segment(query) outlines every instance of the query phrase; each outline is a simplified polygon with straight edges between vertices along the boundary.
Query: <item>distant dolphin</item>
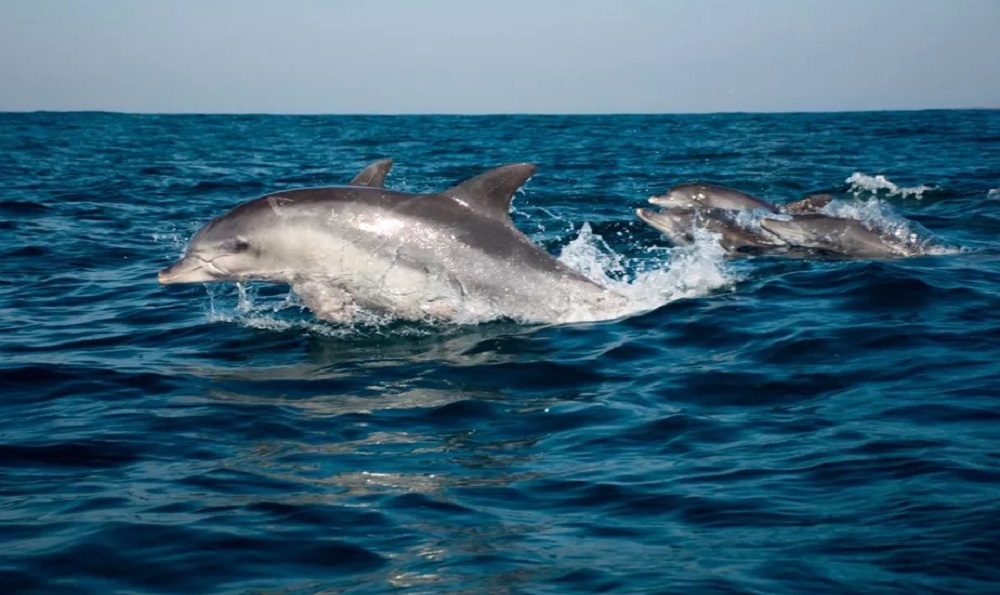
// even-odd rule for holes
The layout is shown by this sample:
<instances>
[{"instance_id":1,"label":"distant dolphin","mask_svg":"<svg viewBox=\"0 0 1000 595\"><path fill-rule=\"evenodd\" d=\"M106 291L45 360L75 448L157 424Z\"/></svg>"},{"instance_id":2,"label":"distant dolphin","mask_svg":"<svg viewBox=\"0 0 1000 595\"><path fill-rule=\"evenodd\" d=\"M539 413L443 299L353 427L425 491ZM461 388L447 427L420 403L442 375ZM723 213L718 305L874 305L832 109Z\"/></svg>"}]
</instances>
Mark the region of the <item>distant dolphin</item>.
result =
<instances>
[{"instance_id":1,"label":"distant dolphin","mask_svg":"<svg viewBox=\"0 0 1000 595\"><path fill-rule=\"evenodd\" d=\"M918 249L892 236L871 230L855 219L838 218L819 214L808 214L794 217L788 220L761 219L761 226L791 245L806 248L818 249L841 255L866 258L885 258L911 256L921 253Z\"/></svg>"},{"instance_id":2,"label":"distant dolphin","mask_svg":"<svg viewBox=\"0 0 1000 595\"><path fill-rule=\"evenodd\" d=\"M659 207L690 209L701 208L735 210L762 209L775 213L803 214L817 212L834 199L830 194L814 194L797 201L781 205L774 204L742 191L716 184L701 182L693 182L677 185L669 189L665 194L649 198L650 203Z\"/></svg>"},{"instance_id":3,"label":"distant dolphin","mask_svg":"<svg viewBox=\"0 0 1000 595\"><path fill-rule=\"evenodd\" d=\"M536 171L531 164L512 164L493 169L437 194L410 194L363 185L286 190L254 199L209 222L194 235L183 258L158 273L161 284L254 281L288 284L320 319L349 322L367 313L386 313L402 319L459 321L506 317L525 322L564 322L611 318L623 314L627 299L596 284L552 257L515 228L508 214L513 193ZM362 179L362 183L382 182L377 175Z\"/></svg>"},{"instance_id":4,"label":"distant dolphin","mask_svg":"<svg viewBox=\"0 0 1000 595\"><path fill-rule=\"evenodd\" d=\"M640 208L636 211L640 219L661 232L676 246L688 245L694 242L696 229L701 228L720 235L720 245L728 254L755 253L786 247L786 243L779 238L764 230L750 229L739 224L732 211L717 209L679 209L675 208L663 211Z\"/></svg>"},{"instance_id":5,"label":"distant dolphin","mask_svg":"<svg viewBox=\"0 0 1000 595\"><path fill-rule=\"evenodd\" d=\"M704 208L738 210L751 209L764 209L776 213L781 211L777 206L744 192L716 184L699 182L675 185L664 194L651 197L648 202L655 205L668 208L680 208L687 209Z\"/></svg>"}]
</instances>

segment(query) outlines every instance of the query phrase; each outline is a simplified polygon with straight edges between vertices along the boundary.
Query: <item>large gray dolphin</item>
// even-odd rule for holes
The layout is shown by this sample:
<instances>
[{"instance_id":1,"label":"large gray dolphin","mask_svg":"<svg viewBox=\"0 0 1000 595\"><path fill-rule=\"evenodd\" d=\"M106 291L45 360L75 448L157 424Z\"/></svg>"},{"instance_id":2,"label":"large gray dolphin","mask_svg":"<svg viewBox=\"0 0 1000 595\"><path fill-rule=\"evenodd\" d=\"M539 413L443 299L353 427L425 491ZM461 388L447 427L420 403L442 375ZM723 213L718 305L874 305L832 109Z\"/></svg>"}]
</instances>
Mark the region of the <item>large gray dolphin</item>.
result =
<instances>
[{"instance_id":1,"label":"large gray dolphin","mask_svg":"<svg viewBox=\"0 0 1000 595\"><path fill-rule=\"evenodd\" d=\"M762 227L792 245L807 248L818 249L841 255L866 258L886 258L912 256L921 253L918 248L890 235L871 230L855 219L840 218L817 214L807 214L794 217L788 220L766 219L761 220Z\"/></svg>"},{"instance_id":2,"label":"large gray dolphin","mask_svg":"<svg viewBox=\"0 0 1000 595\"><path fill-rule=\"evenodd\" d=\"M161 284L258 281L288 284L318 317L345 323L371 312L412 320L476 321L500 316L526 322L566 322L610 318L623 315L627 299L595 283L552 257L515 228L508 214L513 193L536 171L531 164L514 164L498 167L437 194L409 194L367 185L298 189L278 192L247 202L209 222L193 236L183 258L158 273Z\"/></svg>"},{"instance_id":3,"label":"large gray dolphin","mask_svg":"<svg viewBox=\"0 0 1000 595\"><path fill-rule=\"evenodd\" d=\"M762 209L775 213L803 214L817 212L834 199L830 194L814 194L783 205L774 204L742 191L716 184L703 182L694 182L675 185L662 195L650 197L649 202L657 206L669 208L694 209L698 208L734 210Z\"/></svg>"},{"instance_id":4,"label":"large gray dolphin","mask_svg":"<svg viewBox=\"0 0 1000 595\"><path fill-rule=\"evenodd\" d=\"M740 224L732 210L710 209L679 209L675 208L663 211L640 208L636 210L639 218L665 235L676 246L688 245L694 242L696 229L702 228L719 235L719 244L729 255L758 253L788 246L783 240L765 231Z\"/></svg>"}]
</instances>

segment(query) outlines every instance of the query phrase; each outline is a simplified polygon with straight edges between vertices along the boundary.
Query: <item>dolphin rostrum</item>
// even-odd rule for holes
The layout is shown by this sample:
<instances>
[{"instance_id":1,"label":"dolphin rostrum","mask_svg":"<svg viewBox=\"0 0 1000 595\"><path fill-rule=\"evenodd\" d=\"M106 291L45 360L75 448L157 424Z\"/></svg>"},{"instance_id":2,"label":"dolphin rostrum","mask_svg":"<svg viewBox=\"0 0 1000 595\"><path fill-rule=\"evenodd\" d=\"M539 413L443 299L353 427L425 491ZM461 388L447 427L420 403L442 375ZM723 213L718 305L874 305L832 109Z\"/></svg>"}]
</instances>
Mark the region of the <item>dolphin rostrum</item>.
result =
<instances>
[{"instance_id":1,"label":"dolphin rostrum","mask_svg":"<svg viewBox=\"0 0 1000 595\"><path fill-rule=\"evenodd\" d=\"M627 299L593 282L549 255L516 229L509 215L512 194L536 171L534 165L523 163L497 167L437 194L410 194L383 189L378 174L360 181L379 184L297 189L273 193L243 204L207 223L194 235L182 259L159 272L160 284L259 281L287 284L319 318L345 323L372 314L414 320L474 321L504 317L526 322L565 322L613 318L624 313Z\"/></svg>"},{"instance_id":2,"label":"dolphin rostrum","mask_svg":"<svg viewBox=\"0 0 1000 595\"><path fill-rule=\"evenodd\" d=\"M760 223L762 227L791 245L805 248L818 249L841 255L865 258L889 258L915 255L921 253L917 248L888 234L884 234L866 227L859 220L833 217L819 214L807 214L794 217L788 220L762 219Z\"/></svg>"}]
</instances>

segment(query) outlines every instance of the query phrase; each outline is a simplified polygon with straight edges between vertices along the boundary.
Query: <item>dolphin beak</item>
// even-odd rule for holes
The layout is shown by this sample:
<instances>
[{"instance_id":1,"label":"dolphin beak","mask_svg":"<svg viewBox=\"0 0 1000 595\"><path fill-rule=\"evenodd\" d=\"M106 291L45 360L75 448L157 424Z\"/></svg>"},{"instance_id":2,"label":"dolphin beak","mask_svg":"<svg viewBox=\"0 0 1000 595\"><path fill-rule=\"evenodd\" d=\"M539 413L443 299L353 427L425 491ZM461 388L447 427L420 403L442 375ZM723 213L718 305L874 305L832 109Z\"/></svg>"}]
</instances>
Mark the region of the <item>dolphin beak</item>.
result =
<instances>
[{"instance_id":1,"label":"dolphin beak","mask_svg":"<svg viewBox=\"0 0 1000 595\"><path fill-rule=\"evenodd\" d=\"M160 271L157 278L159 283L163 285L189 283L199 283L215 281L217 280L211 275L205 262L195 257L187 256L168 267Z\"/></svg>"},{"instance_id":2,"label":"dolphin beak","mask_svg":"<svg viewBox=\"0 0 1000 595\"><path fill-rule=\"evenodd\" d=\"M642 220L649 224L656 214L656 212L649 209L642 208L638 208L636 211L637 216Z\"/></svg>"},{"instance_id":3,"label":"dolphin beak","mask_svg":"<svg viewBox=\"0 0 1000 595\"><path fill-rule=\"evenodd\" d=\"M673 221L669 215L663 212L642 208L636 209L637 216L643 221L655 229L669 236L675 232L675 226Z\"/></svg>"}]
</instances>

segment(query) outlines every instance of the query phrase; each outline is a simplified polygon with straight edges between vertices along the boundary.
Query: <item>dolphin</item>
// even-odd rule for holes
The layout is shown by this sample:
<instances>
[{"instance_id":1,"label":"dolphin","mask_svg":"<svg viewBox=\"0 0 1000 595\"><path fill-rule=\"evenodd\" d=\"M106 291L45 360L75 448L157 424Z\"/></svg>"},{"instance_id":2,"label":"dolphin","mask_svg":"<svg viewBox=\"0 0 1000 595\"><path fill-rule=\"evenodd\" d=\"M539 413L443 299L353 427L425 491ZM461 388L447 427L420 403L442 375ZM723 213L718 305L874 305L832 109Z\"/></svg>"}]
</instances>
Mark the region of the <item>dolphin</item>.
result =
<instances>
[{"instance_id":1,"label":"dolphin","mask_svg":"<svg viewBox=\"0 0 1000 595\"><path fill-rule=\"evenodd\" d=\"M664 194L649 198L650 203L660 207L689 209L700 208L738 210L761 209L775 213L800 214L817 212L833 200L833 196L828 194L814 194L783 205L777 205L741 191L716 184L700 182L693 182L674 186Z\"/></svg>"},{"instance_id":2,"label":"dolphin","mask_svg":"<svg viewBox=\"0 0 1000 595\"><path fill-rule=\"evenodd\" d=\"M536 172L533 164L521 163L500 166L436 194L410 194L368 185L294 189L269 194L240 205L210 221L193 236L183 257L158 273L161 284L258 281L287 284L320 319L349 323L374 314L403 319L463 322L505 317L523 322L555 323L614 318L626 312L626 298L597 284L555 259L515 228L509 214L513 193ZM378 181L377 174L360 181Z\"/></svg>"},{"instance_id":3,"label":"dolphin","mask_svg":"<svg viewBox=\"0 0 1000 595\"><path fill-rule=\"evenodd\" d=\"M819 214L807 214L794 217L788 220L762 219L760 223L762 227L791 245L806 248L817 249L832 253L848 256L866 258L889 258L917 255L919 251L896 238L867 228L857 220L833 217Z\"/></svg>"},{"instance_id":4,"label":"dolphin","mask_svg":"<svg viewBox=\"0 0 1000 595\"><path fill-rule=\"evenodd\" d=\"M662 212L641 208L636 211L640 219L664 234L676 246L688 245L694 242L694 233L699 227L720 235L720 245L729 255L761 252L786 247L786 242L766 231L743 226L737 220L732 211L720 209L670 209Z\"/></svg>"},{"instance_id":5,"label":"dolphin","mask_svg":"<svg viewBox=\"0 0 1000 595\"><path fill-rule=\"evenodd\" d=\"M665 194L648 198L651 204L662 207L687 209L702 208L737 210L752 209L763 209L776 213L780 212L779 208L775 205L747 193L716 184L699 182L694 182L676 185L670 188Z\"/></svg>"}]
</instances>

